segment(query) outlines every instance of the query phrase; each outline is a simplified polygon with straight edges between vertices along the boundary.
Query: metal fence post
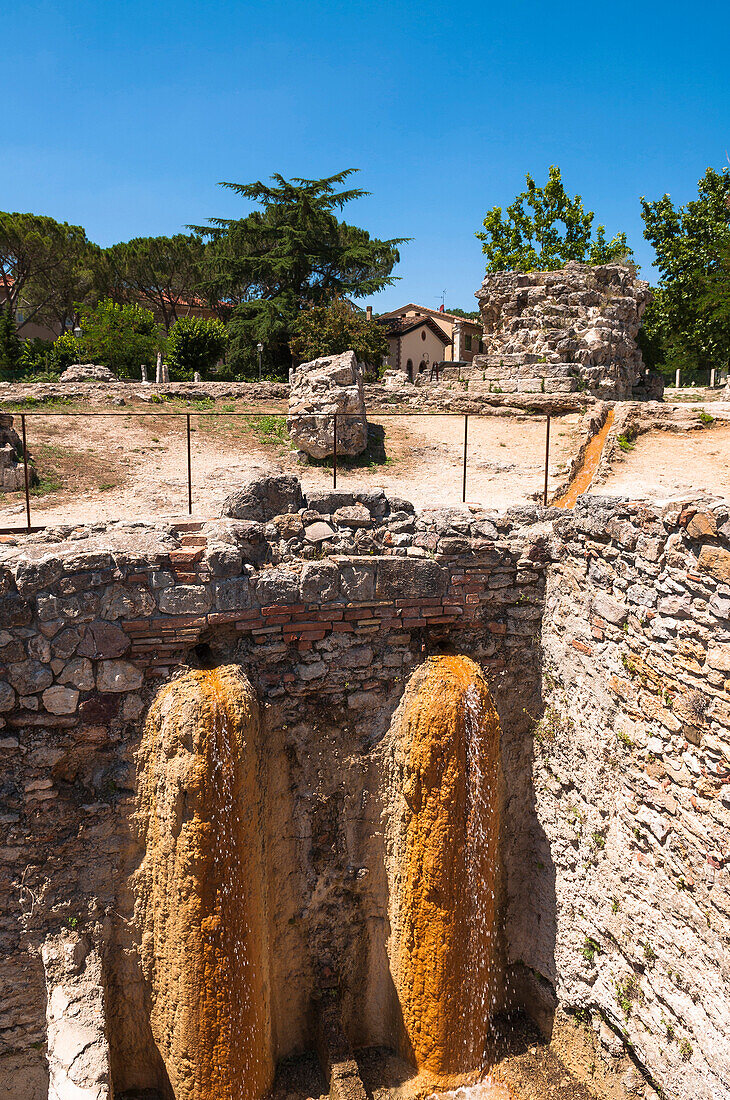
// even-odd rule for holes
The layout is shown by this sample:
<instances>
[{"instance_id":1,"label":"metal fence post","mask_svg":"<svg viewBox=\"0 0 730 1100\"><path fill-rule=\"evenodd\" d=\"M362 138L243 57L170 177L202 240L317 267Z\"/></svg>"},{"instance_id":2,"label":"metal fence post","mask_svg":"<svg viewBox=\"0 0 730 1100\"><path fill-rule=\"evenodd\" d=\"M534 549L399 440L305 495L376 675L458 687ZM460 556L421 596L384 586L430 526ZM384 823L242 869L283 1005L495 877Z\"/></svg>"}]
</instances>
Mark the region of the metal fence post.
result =
<instances>
[{"instance_id":1,"label":"metal fence post","mask_svg":"<svg viewBox=\"0 0 730 1100\"><path fill-rule=\"evenodd\" d=\"M462 502L466 502L467 459L468 422L468 414L465 414L464 419L464 439L463 462Z\"/></svg>"},{"instance_id":2,"label":"metal fence post","mask_svg":"<svg viewBox=\"0 0 730 1100\"><path fill-rule=\"evenodd\" d=\"M551 419L550 414L547 414L546 421L546 433L545 456L544 486L543 501L543 505L547 507L548 499L548 474L549 460L550 438L550 425Z\"/></svg>"},{"instance_id":3,"label":"metal fence post","mask_svg":"<svg viewBox=\"0 0 730 1100\"><path fill-rule=\"evenodd\" d=\"M29 474L27 450L26 435L26 419L25 414L21 414L23 453L25 494L27 525L27 530L31 531L30 495L29 488Z\"/></svg>"},{"instance_id":4,"label":"metal fence post","mask_svg":"<svg viewBox=\"0 0 730 1100\"><path fill-rule=\"evenodd\" d=\"M333 488L336 489L337 485L337 418L338 414L334 412L334 428L333 451Z\"/></svg>"},{"instance_id":5,"label":"metal fence post","mask_svg":"<svg viewBox=\"0 0 730 1100\"><path fill-rule=\"evenodd\" d=\"M188 495L188 514L192 516L192 491L191 468L191 436L190 415L188 412L186 415L187 441L187 473Z\"/></svg>"}]
</instances>

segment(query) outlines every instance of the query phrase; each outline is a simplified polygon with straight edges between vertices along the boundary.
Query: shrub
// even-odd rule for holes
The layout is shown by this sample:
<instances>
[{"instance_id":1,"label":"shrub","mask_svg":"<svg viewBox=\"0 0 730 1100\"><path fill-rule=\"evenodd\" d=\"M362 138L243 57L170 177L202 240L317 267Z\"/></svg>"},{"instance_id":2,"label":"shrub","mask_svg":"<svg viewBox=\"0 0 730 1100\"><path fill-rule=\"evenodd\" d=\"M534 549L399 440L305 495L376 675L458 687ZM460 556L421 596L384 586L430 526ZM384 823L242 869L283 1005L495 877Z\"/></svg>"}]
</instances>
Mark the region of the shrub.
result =
<instances>
[{"instance_id":1,"label":"shrub","mask_svg":"<svg viewBox=\"0 0 730 1100\"><path fill-rule=\"evenodd\" d=\"M189 316L178 319L173 325L168 336L166 356L168 363L179 380L190 380L196 371L203 375L207 374L224 354L228 340L225 326L219 319Z\"/></svg>"},{"instance_id":2,"label":"shrub","mask_svg":"<svg viewBox=\"0 0 730 1100\"><path fill-rule=\"evenodd\" d=\"M10 380L18 369L21 352L21 341L17 334L15 322L11 310L0 306L0 379Z\"/></svg>"},{"instance_id":3,"label":"shrub","mask_svg":"<svg viewBox=\"0 0 730 1100\"><path fill-rule=\"evenodd\" d=\"M293 327L293 336L289 344L295 365L323 356L340 354L349 350L353 350L358 360L369 366L369 379L376 380L381 376L382 361L389 351L388 340L382 327L375 320L368 320L361 311L343 299L337 299L328 305L311 307L300 314Z\"/></svg>"},{"instance_id":4,"label":"shrub","mask_svg":"<svg viewBox=\"0 0 730 1100\"><path fill-rule=\"evenodd\" d=\"M103 365L115 372L119 377L138 377L141 363L151 365L161 344L160 332L152 312L134 303L121 305L107 298L96 307L84 310L81 320L82 336L78 339L69 333L65 333L55 342L54 349L58 358L68 358L73 351L71 362L85 362Z\"/></svg>"}]
</instances>

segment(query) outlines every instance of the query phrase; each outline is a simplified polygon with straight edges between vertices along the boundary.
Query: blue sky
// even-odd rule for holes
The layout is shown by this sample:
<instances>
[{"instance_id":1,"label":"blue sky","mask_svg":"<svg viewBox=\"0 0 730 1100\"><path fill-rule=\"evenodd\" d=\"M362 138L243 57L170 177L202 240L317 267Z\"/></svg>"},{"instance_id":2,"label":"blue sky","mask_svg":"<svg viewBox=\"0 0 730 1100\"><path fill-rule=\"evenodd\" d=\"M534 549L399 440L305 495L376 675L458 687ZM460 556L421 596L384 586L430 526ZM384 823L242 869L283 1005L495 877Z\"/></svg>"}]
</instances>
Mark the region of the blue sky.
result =
<instances>
[{"instance_id":1,"label":"blue sky","mask_svg":"<svg viewBox=\"0 0 730 1100\"><path fill-rule=\"evenodd\" d=\"M355 182L373 194L350 206L345 217L382 237L414 237L402 250L401 281L372 300L381 311L410 300L436 307L445 289L447 306L471 308L484 271L477 231L488 207L509 204L530 171L542 183L550 163L560 165L567 189L580 193L610 234L625 229L646 277L653 278L651 250L643 239L638 196L690 199L707 165L722 168L730 142L730 5L712 0L695 6L669 2L586 4L516 0L502 4L307 0L269 0L258 4L228 0L95 0L4 5L0 17L4 103L1 209L34 211L85 226L90 237L104 245L139 235L172 234L211 215L240 216L248 211L243 202L215 185L221 180L248 182L277 171L286 176L321 177L348 166L362 169Z\"/></svg>"}]
</instances>

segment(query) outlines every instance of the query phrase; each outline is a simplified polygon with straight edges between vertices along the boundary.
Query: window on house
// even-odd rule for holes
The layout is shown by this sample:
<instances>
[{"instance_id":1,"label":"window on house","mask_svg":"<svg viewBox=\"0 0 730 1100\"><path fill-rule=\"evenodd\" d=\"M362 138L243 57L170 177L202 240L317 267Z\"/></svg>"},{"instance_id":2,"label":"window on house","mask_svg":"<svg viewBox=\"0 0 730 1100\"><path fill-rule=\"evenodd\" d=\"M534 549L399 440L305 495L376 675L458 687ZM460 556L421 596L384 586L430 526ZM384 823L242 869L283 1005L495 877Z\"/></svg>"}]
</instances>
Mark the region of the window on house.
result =
<instances>
[{"instance_id":1,"label":"window on house","mask_svg":"<svg viewBox=\"0 0 730 1100\"><path fill-rule=\"evenodd\" d=\"M421 333L421 338L424 342L426 339L426 332L424 328Z\"/></svg>"},{"instance_id":2,"label":"window on house","mask_svg":"<svg viewBox=\"0 0 730 1100\"><path fill-rule=\"evenodd\" d=\"M472 334L465 334L465 348L468 352L472 350Z\"/></svg>"}]
</instances>

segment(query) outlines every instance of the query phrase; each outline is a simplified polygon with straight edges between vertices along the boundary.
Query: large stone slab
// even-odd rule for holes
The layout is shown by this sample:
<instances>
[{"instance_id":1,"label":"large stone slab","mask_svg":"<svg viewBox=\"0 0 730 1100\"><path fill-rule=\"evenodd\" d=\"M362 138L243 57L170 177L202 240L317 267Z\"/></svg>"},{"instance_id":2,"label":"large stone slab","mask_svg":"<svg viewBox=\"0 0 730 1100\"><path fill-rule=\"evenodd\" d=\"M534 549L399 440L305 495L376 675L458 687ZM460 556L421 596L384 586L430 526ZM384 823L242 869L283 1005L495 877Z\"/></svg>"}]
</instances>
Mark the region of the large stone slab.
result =
<instances>
[{"instance_id":1,"label":"large stone slab","mask_svg":"<svg viewBox=\"0 0 730 1100\"><path fill-rule=\"evenodd\" d=\"M337 454L354 456L361 453L367 447L367 431L362 370L353 351L348 351L339 355L319 358L303 364L295 371L290 391L287 427L294 445L312 458L323 459L334 454L335 413L337 417Z\"/></svg>"}]
</instances>

